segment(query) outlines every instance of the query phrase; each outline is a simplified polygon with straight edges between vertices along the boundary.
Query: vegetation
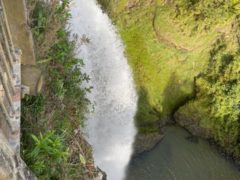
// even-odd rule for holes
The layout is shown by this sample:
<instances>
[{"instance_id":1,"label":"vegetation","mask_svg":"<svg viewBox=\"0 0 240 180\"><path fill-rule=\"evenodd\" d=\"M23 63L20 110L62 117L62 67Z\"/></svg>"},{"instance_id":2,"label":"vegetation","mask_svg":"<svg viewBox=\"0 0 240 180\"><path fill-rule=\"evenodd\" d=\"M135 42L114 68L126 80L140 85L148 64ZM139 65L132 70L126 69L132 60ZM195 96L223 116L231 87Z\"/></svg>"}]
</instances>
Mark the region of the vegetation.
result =
<instances>
[{"instance_id":1,"label":"vegetation","mask_svg":"<svg viewBox=\"0 0 240 180\"><path fill-rule=\"evenodd\" d=\"M22 102L22 155L29 166L38 177L40 179L77 179L94 178L96 170L93 164L90 147L82 136L81 129L84 125L84 115L88 109L89 102L86 98L86 93L90 90L80 86L83 82L88 80L88 76L80 71L83 64L83 60L75 58L74 50L75 46L75 41L70 41L70 35L65 26L70 15L68 11L69 0L64 0L60 1L58 0L46 2L39 0L29 0L28 5L30 13L30 22L35 42L38 66L41 68L45 78L45 83L43 93L36 96L27 95Z\"/></svg>"},{"instance_id":2,"label":"vegetation","mask_svg":"<svg viewBox=\"0 0 240 180\"><path fill-rule=\"evenodd\" d=\"M239 144L240 130L240 124L239 120L240 114L240 95L239 97L240 89L239 83L240 81L240 56L239 52L240 45L238 41L231 41L236 38L233 36L239 36L239 28L240 22L238 16L233 22L231 29L232 34L228 36L223 36L214 43L213 48L210 52L210 56L209 61L208 68L204 71L199 76L196 80L196 88L197 94L195 99L190 102L184 107L180 109L181 113L186 114L186 111L183 109L188 109L201 106L203 110L209 114L203 119L199 119L198 122L200 126L206 129L209 129L212 138L220 145L225 148L227 152L232 154L236 157L240 157L240 148ZM198 114L203 114L202 110L195 109Z\"/></svg>"},{"instance_id":3,"label":"vegetation","mask_svg":"<svg viewBox=\"0 0 240 180\"><path fill-rule=\"evenodd\" d=\"M29 151L26 155L26 157L32 169L37 175L44 176L44 178L49 179L53 177L59 177L59 173L60 171L62 175L65 170L64 167L65 163L66 165L68 155L68 151L63 143L63 138L56 134L52 131L48 131L44 136L40 132L39 138L32 134L32 138L34 142L33 149L29 149Z\"/></svg>"},{"instance_id":4,"label":"vegetation","mask_svg":"<svg viewBox=\"0 0 240 180\"><path fill-rule=\"evenodd\" d=\"M138 109L136 116L136 122L140 133L150 133L159 131L159 126L166 123L176 111L188 119L192 119L192 124L209 132L208 138L212 138L228 152L236 157L240 157L239 139L240 135L240 101L239 97L240 89L239 83L240 73L240 44L239 40L240 34L240 2L236 0L123 0L116 1L109 0L98 0L112 17L126 46L126 55L133 70L139 96ZM74 42L69 41L69 34L64 27L69 16L67 9L68 1L64 0L59 4L57 0L46 3L36 0L30 0L29 5L32 29L35 41L38 62L45 74L46 80L44 94L36 96L27 96L23 102L22 123L23 121L23 155L30 166L41 179L63 179L80 178L84 176L94 177L94 170L91 155L91 150L82 137L79 127L84 126L84 114L89 103L85 96L89 89L80 88L81 83L88 80L87 75L81 73L82 60L76 59L73 52L74 48Z\"/></svg>"},{"instance_id":5,"label":"vegetation","mask_svg":"<svg viewBox=\"0 0 240 180\"><path fill-rule=\"evenodd\" d=\"M136 122L139 128L139 133L146 133L158 131L158 126L165 123L177 110L187 118L194 119L192 123L197 127L205 128L214 140L230 153L234 153L235 157L240 157L239 138L240 129L239 125L239 87L239 60L239 26L240 2L237 0L177 0L173 1L169 0L121 0L117 1L109 0L99 0L100 3L108 12L117 26L119 31L126 46L126 55L133 70L134 75L138 90L139 98L139 108L136 118Z\"/></svg>"}]
</instances>

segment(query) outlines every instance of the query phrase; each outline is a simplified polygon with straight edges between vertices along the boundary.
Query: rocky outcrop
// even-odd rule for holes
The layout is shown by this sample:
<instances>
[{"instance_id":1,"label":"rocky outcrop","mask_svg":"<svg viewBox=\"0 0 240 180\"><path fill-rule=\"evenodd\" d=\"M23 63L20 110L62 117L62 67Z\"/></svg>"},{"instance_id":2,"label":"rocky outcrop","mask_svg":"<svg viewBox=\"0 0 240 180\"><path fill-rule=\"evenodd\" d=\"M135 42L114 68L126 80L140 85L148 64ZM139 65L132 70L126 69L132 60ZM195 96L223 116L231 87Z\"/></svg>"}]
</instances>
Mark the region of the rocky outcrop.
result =
<instances>
[{"instance_id":1,"label":"rocky outcrop","mask_svg":"<svg viewBox=\"0 0 240 180\"><path fill-rule=\"evenodd\" d=\"M191 110L186 108L183 106L176 112L175 111L174 117L175 121L181 126L188 130L193 136L199 136L207 139L211 137L211 131L205 127L202 127L201 123L201 119L205 117L203 117L198 116L201 114L199 113L196 108L195 111L193 107L192 106ZM189 112L190 111L192 112Z\"/></svg>"},{"instance_id":2,"label":"rocky outcrop","mask_svg":"<svg viewBox=\"0 0 240 180\"><path fill-rule=\"evenodd\" d=\"M133 147L134 148L133 157L135 157L139 155L144 152L150 151L151 150L163 139L164 135L159 133L151 133L149 134L138 134L135 139L135 141Z\"/></svg>"},{"instance_id":3,"label":"rocky outcrop","mask_svg":"<svg viewBox=\"0 0 240 180\"><path fill-rule=\"evenodd\" d=\"M107 180L107 174L100 169L101 168L97 168L97 178L96 176L95 180Z\"/></svg>"}]
</instances>

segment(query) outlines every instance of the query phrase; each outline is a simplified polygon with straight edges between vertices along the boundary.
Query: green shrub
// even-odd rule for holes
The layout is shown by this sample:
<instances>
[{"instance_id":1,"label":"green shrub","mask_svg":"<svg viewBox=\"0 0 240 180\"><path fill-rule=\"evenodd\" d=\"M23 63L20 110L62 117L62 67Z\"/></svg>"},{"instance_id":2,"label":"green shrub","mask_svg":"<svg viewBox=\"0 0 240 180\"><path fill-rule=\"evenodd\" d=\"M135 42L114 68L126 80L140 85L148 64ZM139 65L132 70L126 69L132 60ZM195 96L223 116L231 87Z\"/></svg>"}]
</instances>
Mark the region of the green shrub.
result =
<instances>
[{"instance_id":1,"label":"green shrub","mask_svg":"<svg viewBox=\"0 0 240 180\"><path fill-rule=\"evenodd\" d=\"M36 174L40 179L60 179L62 174L64 170L62 169L64 165L68 162L67 161L69 154L68 149L67 149L65 144L64 143L64 137L56 134L54 131L49 131L44 134L39 133L41 134L38 136L32 135L33 145L27 150L25 155L25 159L30 167Z\"/></svg>"},{"instance_id":2,"label":"green shrub","mask_svg":"<svg viewBox=\"0 0 240 180\"><path fill-rule=\"evenodd\" d=\"M231 52L227 47L226 43L223 39L220 44L215 44L216 47L211 51L211 55L208 67L204 73L197 79L197 83L198 99L202 99L208 104L209 116L210 122L208 122L211 128L212 133L215 140L229 152L235 154L236 156L240 156L239 151L239 146L240 124L239 120L240 114L240 95L240 75L239 77L240 70L240 57L238 52ZM224 42L226 44L223 46Z\"/></svg>"},{"instance_id":3,"label":"green shrub","mask_svg":"<svg viewBox=\"0 0 240 180\"><path fill-rule=\"evenodd\" d=\"M25 97L22 101L22 112L23 116L27 115L29 112L29 114L38 115L44 110L44 106L45 102L44 97L42 94L40 94L36 96L26 95Z\"/></svg>"},{"instance_id":4,"label":"green shrub","mask_svg":"<svg viewBox=\"0 0 240 180\"><path fill-rule=\"evenodd\" d=\"M35 174L41 179L78 179L93 178L93 174L94 168L87 169L87 165L92 164L91 148L84 139L81 133L74 134L84 125L85 115L88 109L89 102L85 94L90 91L90 88L82 88L81 84L89 79L87 75L81 72L83 64L83 60L76 58L74 53L75 45L75 40L70 41L70 35L65 26L69 17L68 0L62 0L48 1L32 0L28 2L32 9L30 13L31 26L35 42L37 59L40 67L45 76L44 89L43 95L32 96L28 96L23 100L22 109L22 155Z\"/></svg>"}]
</instances>

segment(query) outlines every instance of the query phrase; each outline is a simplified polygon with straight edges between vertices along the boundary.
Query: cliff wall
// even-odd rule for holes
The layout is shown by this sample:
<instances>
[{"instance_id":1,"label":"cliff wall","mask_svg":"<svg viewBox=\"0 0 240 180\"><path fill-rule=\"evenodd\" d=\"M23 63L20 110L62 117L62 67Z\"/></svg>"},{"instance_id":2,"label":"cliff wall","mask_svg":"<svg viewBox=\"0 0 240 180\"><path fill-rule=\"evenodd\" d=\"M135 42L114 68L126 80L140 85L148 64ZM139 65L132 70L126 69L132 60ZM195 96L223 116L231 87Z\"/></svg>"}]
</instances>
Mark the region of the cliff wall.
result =
<instances>
[{"instance_id":1,"label":"cliff wall","mask_svg":"<svg viewBox=\"0 0 240 180\"><path fill-rule=\"evenodd\" d=\"M159 130L160 127L170 120L174 119L181 125L196 135L211 139L218 144L228 153L234 155L234 157L240 157L239 135L240 134L239 123L239 106L240 102L239 95L239 79L240 75L239 68L239 64L240 60L239 55L239 27L240 5L237 1L230 1L198 0L194 1L176 0L99 0L100 3L112 18L118 29L126 45L126 55L133 70L139 94L139 109L136 118L136 122L139 128L139 133L151 133Z\"/></svg>"}]
</instances>

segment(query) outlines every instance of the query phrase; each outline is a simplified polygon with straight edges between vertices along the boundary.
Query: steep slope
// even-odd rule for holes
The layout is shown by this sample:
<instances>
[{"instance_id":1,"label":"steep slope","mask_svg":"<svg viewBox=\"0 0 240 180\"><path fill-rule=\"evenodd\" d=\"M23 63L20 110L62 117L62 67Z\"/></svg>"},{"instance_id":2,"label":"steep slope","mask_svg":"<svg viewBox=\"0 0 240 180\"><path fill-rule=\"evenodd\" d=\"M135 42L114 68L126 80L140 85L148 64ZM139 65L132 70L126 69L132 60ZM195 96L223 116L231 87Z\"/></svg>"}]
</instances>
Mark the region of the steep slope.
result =
<instances>
[{"instance_id":1,"label":"steep slope","mask_svg":"<svg viewBox=\"0 0 240 180\"><path fill-rule=\"evenodd\" d=\"M227 149L235 148L229 152L238 156L239 110L239 22L239 1L191 0L192 1L182 0L121 0L117 1L107 0L100 0L100 2L110 15L117 26L122 37L126 45L126 55L133 70L138 90L140 96L139 103L139 110L136 116L136 120L140 133L153 132L158 131L158 127L172 117L173 113L179 110L175 117L179 123L198 135L213 139ZM195 99L188 103L189 99Z\"/></svg>"},{"instance_id":2,"label":"steep slope","mask_svg":"<svg viewBox=\"0 0 240 180\"><path fill-rule=\"evenodd\" d=\"M220 38L213 44L214 48L210 51L210 55L207 69L204 70L196 79L195 86L196 84L196 95L195 99L187 103L185 106L181 107L175 115L177 121L182 125L188 128L193 133L208 138L214 139L219 145L223 146L228 153L234 154L234 156L239 157L240 153L239 139L240 137L239 121L240 109L240 65L239 42L240 18L237 16L232 23L227 26L228 30L224 32Z\"/></svg>"}]
</instances>

